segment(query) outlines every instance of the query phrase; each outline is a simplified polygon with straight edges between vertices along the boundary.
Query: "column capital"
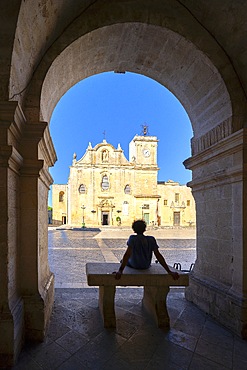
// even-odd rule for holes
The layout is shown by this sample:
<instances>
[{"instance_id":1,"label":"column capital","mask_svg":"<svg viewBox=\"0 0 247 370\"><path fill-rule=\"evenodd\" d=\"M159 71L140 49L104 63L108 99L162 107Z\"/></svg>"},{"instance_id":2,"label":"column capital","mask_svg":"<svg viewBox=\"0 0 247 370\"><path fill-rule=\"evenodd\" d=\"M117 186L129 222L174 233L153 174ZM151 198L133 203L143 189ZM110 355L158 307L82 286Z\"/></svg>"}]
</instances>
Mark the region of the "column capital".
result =
<instances>
[{"instance_id":1,"label":"column capital","mask_svg":"<svg viewBox=\"0 0 247 370\"><path fill-rule=\"evenodd\" d=\"M44 132L48 124L46 123L48 122L37 122L35 123L27 123L25 126L24 133L23 137L24 141L31 141L34 143L38 144L43 137L44 136Z\"/></svg>"},{"instance_id":2,"label":"column capital","mask_svg":"<svg viewBox=\"0 0 247 370\"><path fill-rule=\"evenodd\" d=\"M21 174L22 176L33 177L38 177L40 174L40 172L43 167L44 162L43 160L31 159L25 159L24 163L21 169Z\"/></svg>"},{"instance_id":3,"label":"column capital","mask_svg":"<svg viewBox=\"0 0 247 370\"><path fill-rule=\"evenodd\" d=\"M9 144L13 145L14 143L17 147L20 141L26 121L24 114L18 102L13 101L11 102L0 102L0 142L3 144Z\"/></svg>"},{"instance_id":4,"label":"column capital","mask_svg":"<svg viewBox=\"0 0 247 370\"><path fill-rule=\"evenodd\" d=\"M16 148L10 145L0 145L0 167L8 167L17 173L18 173L23 164L23 158L20 153L16 150Z\"/></svg>"}]
</instances>

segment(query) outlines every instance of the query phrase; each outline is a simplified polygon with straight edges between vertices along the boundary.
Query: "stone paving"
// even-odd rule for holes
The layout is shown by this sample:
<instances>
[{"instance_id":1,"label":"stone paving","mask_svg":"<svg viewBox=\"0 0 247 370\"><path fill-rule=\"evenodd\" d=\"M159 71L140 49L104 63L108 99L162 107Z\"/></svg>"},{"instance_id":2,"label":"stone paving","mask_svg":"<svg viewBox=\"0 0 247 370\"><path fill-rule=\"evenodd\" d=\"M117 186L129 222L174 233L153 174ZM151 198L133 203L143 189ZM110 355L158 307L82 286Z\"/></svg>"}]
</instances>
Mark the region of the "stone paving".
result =
<instances>
[{"instance_id":1,"label":"stone paving","mask_svg":"<svg viewBox=\"0 0 247 370\"><path fill-rule=\"evenodd\" d=\"M49 232L49 256L51 268L56 273L56 285L63 288L55 288L55 301L48 333L43 343L27 343L20 356L17 365L12 368L16 370L37 370L41 369L78 370L90 369L95 370L220 370L228 369L235 370L247 370L247 342L236 336L220 325L184 298L184 290L180 288L172 288L168 294L167 305L172 327L167 331L157 328L155 324L143 310L141 301L143 292L142 288L117 288L115 303L116 309L117 324L116 329L104 329L98 307L98 289L94 287L85 287L85 261L104 261L115 262L125 250L126 239L129 234L129 230L122 230L118 232L113 230L53 230ZM192 230L182 234L179 230L167 230L164 237L160 231L149 232L157 238L162 253L170 264L176 261L187 267L195 260L195 238Z\"/></svg>"},{"instance_id":2,"label":"stone paving","mask_svg":"<svg viewBox=\"0 0 247 370\"><path fill-rule=\"evenodd\" d=\"M131 229L113 229L107 228L102 230L98 229L93 230L81 229L68 230L61 228L49 230L49 261L51 270L56 274L55 287L60 288L84 288L88 287L86 282L85 267L86 262L119 262L123 256L127 246L126 241L131 233ZM188 270L196 258L196 252L195 229L189 229L182 232L182 229L155 229L145 232L156 237L161 252L169 265L173 266L173 264L178 262L182 264L182 269Z\"/></svg>"}]
</instances>

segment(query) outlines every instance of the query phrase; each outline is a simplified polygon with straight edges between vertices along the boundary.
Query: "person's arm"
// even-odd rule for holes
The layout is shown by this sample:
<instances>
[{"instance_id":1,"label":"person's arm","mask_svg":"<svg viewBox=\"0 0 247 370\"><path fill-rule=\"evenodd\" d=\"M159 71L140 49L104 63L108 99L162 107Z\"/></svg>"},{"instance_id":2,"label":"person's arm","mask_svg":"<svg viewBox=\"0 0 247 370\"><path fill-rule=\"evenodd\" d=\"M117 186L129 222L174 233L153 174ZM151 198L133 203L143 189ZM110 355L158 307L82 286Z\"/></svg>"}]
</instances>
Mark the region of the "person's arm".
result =
<instances>
[{"instance_id":1,"label":"person's arm","mask_svg":"<svg viewBox=\"0 0 247 370\"><path fill-rule=\"evenodd\" d=\"M173 278L175 280L179 279L179 274L176 272L171 271L164 258L160 253L158 249L156 249L155 248L154 253L156 257L159 262L164 268Z\"/></svg>"},{"instance_id":2,"label":"person's arm","mask_svg":"<svg viewBox=\"0 0 247 370\"><path fill-rule=\"evenodd\" d=\"M119 268L119 269L116 273L115 277L117 280L120 279L124 269L127 264L128 261L131 255L132 251L132 249L128 246L126 251L123 257L122 262Z\"/></svg>"}]
</instances>

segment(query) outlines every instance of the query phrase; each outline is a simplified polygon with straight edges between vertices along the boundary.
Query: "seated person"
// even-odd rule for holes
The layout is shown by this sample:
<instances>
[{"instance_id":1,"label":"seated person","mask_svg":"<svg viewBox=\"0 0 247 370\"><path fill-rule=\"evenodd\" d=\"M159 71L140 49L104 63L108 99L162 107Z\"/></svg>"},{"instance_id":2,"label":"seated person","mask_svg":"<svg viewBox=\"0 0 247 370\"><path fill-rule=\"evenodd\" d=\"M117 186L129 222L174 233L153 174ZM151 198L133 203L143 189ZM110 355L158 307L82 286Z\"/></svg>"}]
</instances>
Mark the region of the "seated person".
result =
<instances>
[{"instance_id":1,"label":"seated person","mask_svg":"<svg viewBox=\"0 0 247 370\"><path fill-rule=\"evenodd\" d=\"M130 236L127 242L127 249L123 257L119 270L115 272L116 276L115 277L117 280L120 279L124 269L126 265L133 268L138 269L147 269L150 267L152 259L152 254L153 252L158 261L171 276L175 280L179 279L179 274L170 270L164 258L160 253L158 249L159 247L157 244L156 239L152 236L145 236L144 233L146 229L146 223L142 220L138 220L133 222L132 227L133 231L138 235L130 235Z\"/></svg>"}]
</instances>

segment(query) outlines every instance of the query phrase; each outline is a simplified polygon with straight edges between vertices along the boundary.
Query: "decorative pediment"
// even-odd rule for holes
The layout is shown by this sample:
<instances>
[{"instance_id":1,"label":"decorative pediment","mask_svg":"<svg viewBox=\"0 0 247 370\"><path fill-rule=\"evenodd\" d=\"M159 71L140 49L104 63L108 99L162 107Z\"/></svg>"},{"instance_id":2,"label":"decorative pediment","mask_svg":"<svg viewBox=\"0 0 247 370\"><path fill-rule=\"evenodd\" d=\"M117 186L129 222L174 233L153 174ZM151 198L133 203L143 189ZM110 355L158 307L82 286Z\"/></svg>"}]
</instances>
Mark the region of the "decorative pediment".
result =
<instances>
[{"instance_id":1,"label":"decorative pediment","mask_svg":"<svg viewBox=\"0 0 247 370\"><path fill-rule=\"evenodd\" d=\"M112 202L111 200L107 199L102 199L98 205L99 208L114 208L115 206Z\"/></svg>"},{"instance_id":2,"label":"decorative pediment","mask_svg":"<svg viewBox=\"0 0 247 370\"><path fill-rule=\"evenodd\" d=\"M82 158L77 161L74 155L73 162L73 166L78 166L86 164L87 165L93 164L94 165L123 165L130 164L124 155L123 151L119 143L117 149L112 145L103 140L103 142L98 144L93 148L90 142L85 153Z\"/></svg>"}]
</instances>

